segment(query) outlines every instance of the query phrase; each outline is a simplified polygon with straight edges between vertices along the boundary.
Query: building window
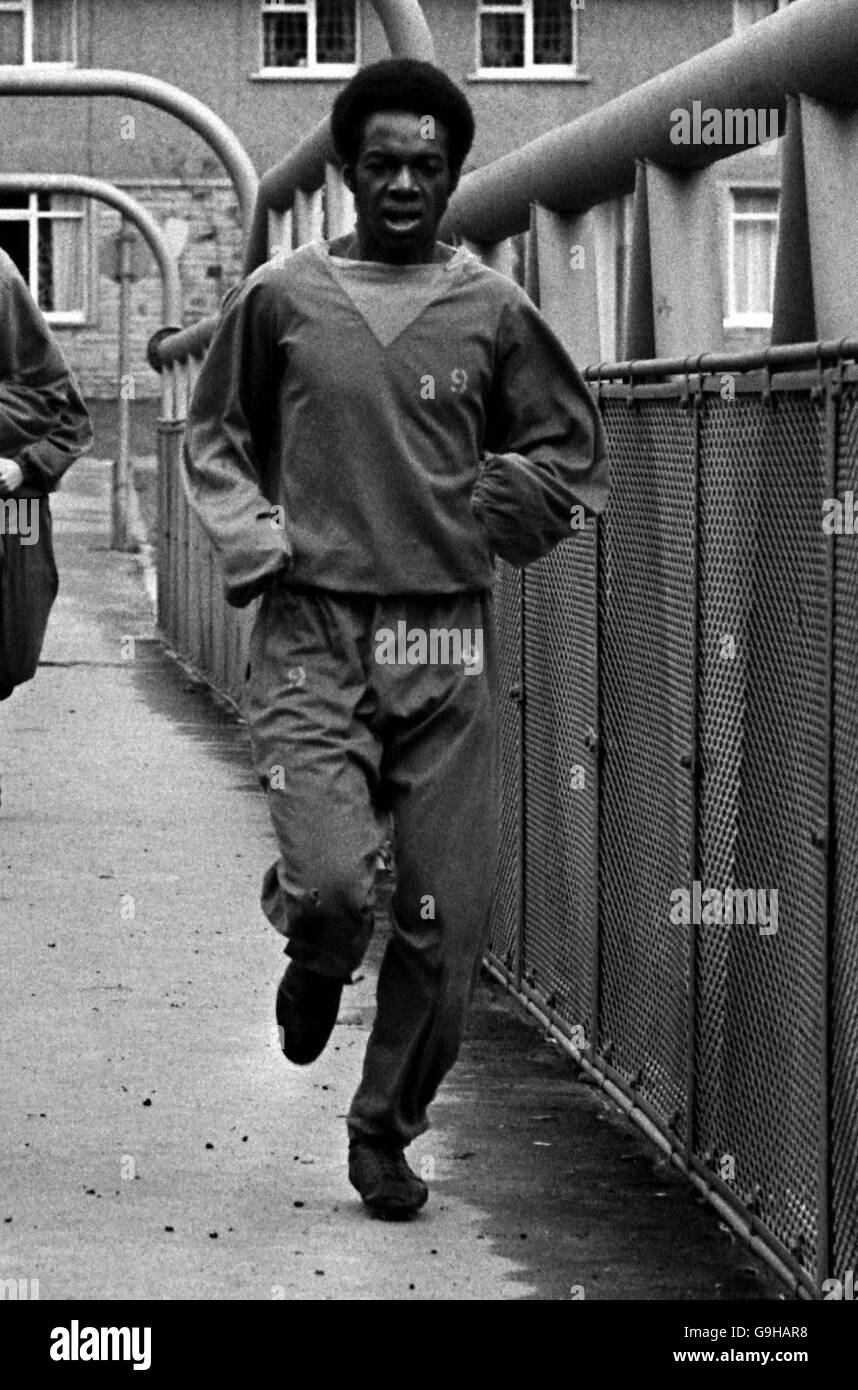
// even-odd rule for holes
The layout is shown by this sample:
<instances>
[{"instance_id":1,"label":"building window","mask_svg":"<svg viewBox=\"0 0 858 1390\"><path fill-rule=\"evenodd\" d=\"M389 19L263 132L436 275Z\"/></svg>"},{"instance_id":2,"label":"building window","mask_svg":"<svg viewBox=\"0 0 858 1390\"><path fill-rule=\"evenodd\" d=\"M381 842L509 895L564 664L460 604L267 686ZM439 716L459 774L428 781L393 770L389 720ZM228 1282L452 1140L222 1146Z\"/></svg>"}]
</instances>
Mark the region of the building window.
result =
<instances>
[{"instance_id":1,"label":"building window","mask_svg":"<svg viewBox=\"0 0 858 1390\"><path fill-rule=\"evenodd\" d=\"M731 194L728 258L728 314L725 327L771 327L778 221L778 191L774 189L732 189Z\"/></svg>"},{"instance_id":2,"label":"building window","mask_svg":"<svg viewBox=\"0 0 858 1390\"><path fill-rule=\"evenodd\" d=\"M0 65L21 65L72 64L76 61L76 47L75 0L0 0Z\"/></svg>"},{"instance_id":3,"label":"building window","mask_svg":"<svg viewBox=\"0 0 858 1390\"><path fill-rule=\"evenodd\" d=\"M4 194L0 203L0 246L11 258L27 282L34 298L50 321L58 323L82 323L86 320L87 247L85 206L79 198L58 194Z\"/></svg>"},{"instance_id":4,"label":"building window","mask_svg":"<svg viewBox=\"0 0 858 1390\"><path fill-rule=\"evenodd\" d=\"M478 7L478 68L481 74L518 69L543 75L574 75L579 59L578 45L579 11L584 8L584 0L485 0Z\"/></svg>"},{"instance_id":5,"label":"building window","mask_svg":"<svg viewBox=\"0 0 858 1390\"><path fill-rule=\"evenodd\" d=\"M733 27L734 33L739 33L759 21L768 17L787 6L791 0L733 0Z\"/></svg>"},{"instance_id":6,"label":"building window","mask_svg":"<svg viewBox=\"0 0 858 1390\"><path fill-rule=\"evenodd\" d=\"M261 71L270 73L307 72L321 72L327 75L350 75L357 64L358 28L356 0L267 0L262 5L262 52Z\"/></svg>"}]
</instances>

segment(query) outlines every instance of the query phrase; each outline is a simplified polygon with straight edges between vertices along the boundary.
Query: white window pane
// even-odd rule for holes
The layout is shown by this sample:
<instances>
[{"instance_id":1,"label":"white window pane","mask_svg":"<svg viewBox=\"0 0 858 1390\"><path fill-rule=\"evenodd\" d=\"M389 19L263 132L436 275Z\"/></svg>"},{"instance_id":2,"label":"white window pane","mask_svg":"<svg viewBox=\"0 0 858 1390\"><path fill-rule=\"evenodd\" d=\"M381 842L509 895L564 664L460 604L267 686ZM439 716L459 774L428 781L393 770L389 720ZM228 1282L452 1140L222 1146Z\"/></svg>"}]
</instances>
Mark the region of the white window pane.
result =
<instances>
[{"instance_id":1,"label":"white window pane","mask_svg":"<svg viewBox=\"0 0 858 1390\"><path fill-rule=\"evenodd\" d=\"M771 313L773 298L773 281L776 226L772 221L747 221L737 220L734 230L734 307L737 314Z\"/></svg>"},{"instance_id":2,"label":"white window pane","mask_svg":"<svg viewBox=\"0 0 858 1390\"><path fill-rule=\"evenodd\" d=\"M340 63L347 64L356 62L355 0L317 0L316 59L318 63Z\"/></svg>"},{"instance_id":3,"label":"white window pane","mask_svg":"<svg viewBox=\"0 0 858 1390\"><path fill-rule=\"evenodd\" d=\"M23 14L12 12L0 12L0 65L21 65L24 60L24 27Z\"/></svg>"},{"instance_id":4,"label":"white window pane","mask_svg":"<svg viewBox=\"0 0 858 1390\"><path fill-rule=\"evenodd\" d=\"M74 194L54 193L47 196L47 203L43 202L45 195L39 195L39 208L58 214L76 215L79 219L84 214L84 206L79 196Z\"/></svg>"},{"instance_id":5,"label":"white window pane","mask_svg":"<svg viewBox=\"0 0 858 1390\"><path fill-rule=\"evenodd\" d=\"M308 57L308 22L307 15L302 13L287 12L282 14L264 14L263 19L264 67L302 67L307 65Z\"/></svg>"},{"instance_id":6,"label":"white window pane","mask_svg":"<svg viewBox=\"0 0 858 1390\"><path fill-rule=\"evenodd\" d=\"M734 0L734 31L739 32L776 12L778 8L777 0Z\"/></svg>"},{"instance_id":7,"label":"white window pane","mask_svg":"<svg viewBox=\"0 0 858 1390\"><path fill-rule=\"evenodd\" d=\"M38 229L39 288L40 307L47 312L82 313L85 305L85 249L84 220L80 218L39 218Z\"/></svg>"},{"instance_id":8,"label":"white window pane","mask_svg":"<svg viewBox=\"0 0 858 1390\"><path fill-rule=\"evenodd\" d=\"M71 62L74 56L73 42L74 0L34 0L33 11L33 58L35 62Z\"/></svg>"},{"instance_id":9,"label":"white window pane","mask_svg":"<svg viewBox=\"0 0 858 1390\"><path fill-rule=\"evenodd\" d=\"M524 67L524 17L520 14L494 14L490 13L481 15L481 66L488 68Z\"/></svg>"},{"instance_id":10,"label":"white window pane","mask_svg":"<svg viewBox=\"0 0 858 1390\"><path fill-rule=\"evenodd\" d=\"M571 64L573 60L572 17L570 0L534 0L533 39L535 64Z\"/></svg>"}]
</instances>

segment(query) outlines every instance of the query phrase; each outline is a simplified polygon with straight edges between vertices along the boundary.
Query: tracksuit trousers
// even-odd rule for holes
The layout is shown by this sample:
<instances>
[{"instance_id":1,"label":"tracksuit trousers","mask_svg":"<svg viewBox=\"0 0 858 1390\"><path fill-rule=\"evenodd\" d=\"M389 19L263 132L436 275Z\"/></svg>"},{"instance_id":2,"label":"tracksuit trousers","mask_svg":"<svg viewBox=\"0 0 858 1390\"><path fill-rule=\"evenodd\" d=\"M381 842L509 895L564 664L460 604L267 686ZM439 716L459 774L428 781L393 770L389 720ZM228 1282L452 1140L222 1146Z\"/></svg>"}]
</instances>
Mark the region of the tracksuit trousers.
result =
<instances>
[{"instance_id":1,"label":"tracksuit trousers","mask_svg":"<svg viewBox=\"0 0 858 1390\"><path fill-rule=\"evenodd\" d=\"M428 1127L426 1109L457 1055L484 945L496 874L498 830L498 732L496 644L490 592L381 597L292 588L280 583L265 591L252 636L244 699L256 769L264 786L278 841L279 858L265 876L261 906L271 922L288 940L287 954L311 969L348 982L361 962L372 934L376 857L393 820L396 883L391 905L391 934L379 973L376 1016L348 1120L349 1134L405 1146ZM471 664L442 659L444 647L412 648L413 664L382 643L384 633L470 633Z\"/></svg>"}]
</instances>

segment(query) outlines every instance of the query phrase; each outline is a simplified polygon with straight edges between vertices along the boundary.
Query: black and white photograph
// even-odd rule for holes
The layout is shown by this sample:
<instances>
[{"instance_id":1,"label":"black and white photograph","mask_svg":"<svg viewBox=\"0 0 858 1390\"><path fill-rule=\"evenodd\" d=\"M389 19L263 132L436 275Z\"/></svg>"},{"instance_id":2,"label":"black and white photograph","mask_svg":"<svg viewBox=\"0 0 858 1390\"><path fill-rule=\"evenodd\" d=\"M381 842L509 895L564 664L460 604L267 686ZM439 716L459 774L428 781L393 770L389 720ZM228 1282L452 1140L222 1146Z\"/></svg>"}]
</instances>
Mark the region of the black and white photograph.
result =
<instances>
[{"instance_id":1,"label":"black and white photograph","mask_svg":"<svg viewBox=\"0 0 858 1390\"><path fill-rule=\"evenodd\" d=\"M630 1378L689 1363L832 1366L849 1345L847 1321L814 1305L858 1295L858 0L0 0L0 1304L23 1369L46 1376L244 1374L283 1356L284 1302L566 1303L564 1329L578 1355Z\"/></svg>"}]
</instances>

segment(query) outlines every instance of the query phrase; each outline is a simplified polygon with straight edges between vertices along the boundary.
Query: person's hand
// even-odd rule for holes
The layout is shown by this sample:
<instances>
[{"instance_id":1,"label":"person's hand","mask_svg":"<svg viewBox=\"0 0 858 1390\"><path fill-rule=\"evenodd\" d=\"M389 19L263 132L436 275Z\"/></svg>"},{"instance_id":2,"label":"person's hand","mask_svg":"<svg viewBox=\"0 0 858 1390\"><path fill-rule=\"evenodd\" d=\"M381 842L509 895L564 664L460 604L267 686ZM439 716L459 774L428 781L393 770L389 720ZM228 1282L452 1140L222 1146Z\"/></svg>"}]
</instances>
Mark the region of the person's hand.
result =
<instances>
[{"instance_id":1,"label":"person's hand","mask_svg":"<svg viewBox=\"0 0 858 1390\"><path fill-rule=\"evenodd\" d=\"M12 459L0 457L0 495L9 495L19 488L24 480L23 472L19 465Z\"/></svg>"}]
</instances>

